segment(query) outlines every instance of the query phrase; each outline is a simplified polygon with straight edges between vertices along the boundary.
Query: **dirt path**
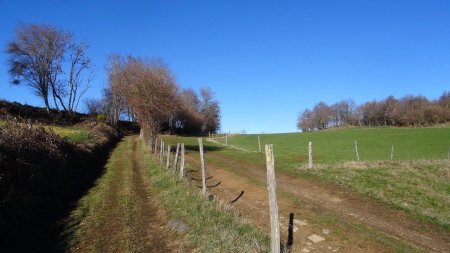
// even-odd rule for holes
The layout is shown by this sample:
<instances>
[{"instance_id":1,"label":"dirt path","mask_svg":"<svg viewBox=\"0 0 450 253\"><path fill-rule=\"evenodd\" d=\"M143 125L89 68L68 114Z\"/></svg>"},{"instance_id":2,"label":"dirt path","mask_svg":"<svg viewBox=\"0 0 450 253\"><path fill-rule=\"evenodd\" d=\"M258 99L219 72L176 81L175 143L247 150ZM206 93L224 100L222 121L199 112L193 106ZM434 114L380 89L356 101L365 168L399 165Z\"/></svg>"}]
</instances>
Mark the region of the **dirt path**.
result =
<instances>
[{"instance_id":1,"label":"dirt path","mask_svg":"<svg viewBox=\"0 0 450 253\"><path fill-rule=\"evenodd\" d=\"M83 252L89 251L104 252L177 252L177 236L166 229L167 219L164 212L160 207L158 200L154 198L152 194L150 181L145 173L145 168L140 153L136 135L125 138L112 153L105 173L99 180L96 187L83 199L87 202L92 202L89 206L81 208L88 208L89 212L81 221L76 233L76 242L70 251Z\"/></svg>"},{"instance_id":2,"label":"dirt path","mask_svg":"<svg viewBox=\"0 0 450 253\"><path fill-rule=\"evenodd\" d=\"M404 213L390 208L361 196L343 188L319 183L313 183L300 178L278 173L277 177L278 197L283 237L287 247L290 241L293 252L386 252L399 251L402 247L389 238L399 238L417 246L425 251L450 252L450 235L442 229L429 224L412 219ZM261 168L244 160L224 156L219 152L210 151L206 154L208 173L214 177L209 180L208 185L212 186L220 182L218 186L209 188L209 191L223 199L232 200L244 190L244 194L233 205L255 224L269 231L267 199L267 192L265 188L265 168ZM194 164L198 164L198 154L190 152L188 162Z\"/></svg>"}]
</instances>

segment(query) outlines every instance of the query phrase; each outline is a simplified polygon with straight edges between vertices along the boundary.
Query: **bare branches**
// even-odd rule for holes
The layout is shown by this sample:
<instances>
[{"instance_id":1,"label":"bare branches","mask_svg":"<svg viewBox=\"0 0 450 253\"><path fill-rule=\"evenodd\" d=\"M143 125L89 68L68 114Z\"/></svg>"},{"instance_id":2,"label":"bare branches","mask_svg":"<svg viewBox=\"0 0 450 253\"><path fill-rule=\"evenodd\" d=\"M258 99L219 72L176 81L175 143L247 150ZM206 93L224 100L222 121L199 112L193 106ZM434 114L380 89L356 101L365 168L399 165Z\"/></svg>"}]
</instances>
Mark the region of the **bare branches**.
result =
<instances>
[{"instance_id":1,"label":"bare branches","mask_svg":"<svg viewBox=\"0 0 450 253\"><path fill-rule=\"evenodd\" d=\"M15 38L12 42L8 43L6 51L9 56L9 72L12 78L12 83L18 85L22 83L30 87L36 94L42 98L48 111L50 107L48 99L50 91L53 98L54 105L59 111L59 105L65 111L72 115L77 106L80 97L86 92L85 88L89 86L89 82L93 79L88 78L87 83L81 91L77 90L82 86L83 81L83 72L91 67L89 58L85 54L87 46L83 44L76 44L71 33L59 30L51 26L34 24L18 26ZM66 66L68 71L63 71Z\"/></svg>"},{"instance_id":2,"label":"bare branches","mask_svg":"<svg viewBox=\"0 0 450 253\"><path fill-rule=\"evenodd\" d=\"M392 95L381 101L370 101L356 107L352 100L345 100L329 106L322 102L318 103L312 110L306 109L303 113L299 114L297 121L297 127L305 131L319 130L330 127L336 127L348 125L369 126L421 126L445 123L450 120L450 96L448 92L444 92L438 100L432 101L423 96L406 96L400 99L396 99Z\"/></svg>"}]
</instances>

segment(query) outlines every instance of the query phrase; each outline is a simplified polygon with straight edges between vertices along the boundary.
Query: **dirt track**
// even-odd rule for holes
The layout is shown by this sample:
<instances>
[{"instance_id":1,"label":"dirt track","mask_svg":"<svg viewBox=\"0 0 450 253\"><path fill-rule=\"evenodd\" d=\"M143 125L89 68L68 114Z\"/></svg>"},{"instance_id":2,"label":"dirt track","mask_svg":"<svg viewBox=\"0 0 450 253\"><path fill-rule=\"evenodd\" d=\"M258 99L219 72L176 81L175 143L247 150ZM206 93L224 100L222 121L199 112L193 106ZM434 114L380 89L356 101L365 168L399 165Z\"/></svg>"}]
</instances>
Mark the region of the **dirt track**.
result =
<instances>
[{"instance_id":1,"label":"dirt track","mask_svg":"<svg viewBox=\"0 0 450 253\"><path fill-rule=\"evenodd\" d=\"M287 246L292 248L292 252L306 252L310 251L327 252L393 252L398 249L396 244L386 238L398 238L427 252L450 252L450 237L449 233L438 227L414 219L401 211L393 209L338 186L308 181L301 178L278 173L277 177L278 197L282 229L282 238ZM244 191L244 194L232 205L253 223L262 228L269 231L265 168L260 167L250 164L243 160L232 157L226 157L220 152L211 151L206 154L208 175L213 177L207 182L210 186L209 191L223 199L232 201ZM198 153L189 153L187 162L198 166ZM315 243L307 238L314 234L320 236L325 240ZM288 235L289 228L293 232L290 239Z\"/></svg>"},{"instance_id":2,"label":"dirt track","mask_svg":"<svg viewBox=\"0 0 450 253\"><path fill-rule=\"evenodd\" d=\"M178 252L176 236L167 229L167 219L161 206L152 193L149 178L145 174L145 167L140 153L136 136L131 136L124 139L113 152L107 166L107 171L97 186L99 194L104 196L98 205L93 206L92 215L83 220L79 231L84 231L76 238L77 243L69 250L79 252L93 251L102 252Z\"/></svg>"}]
</instances>

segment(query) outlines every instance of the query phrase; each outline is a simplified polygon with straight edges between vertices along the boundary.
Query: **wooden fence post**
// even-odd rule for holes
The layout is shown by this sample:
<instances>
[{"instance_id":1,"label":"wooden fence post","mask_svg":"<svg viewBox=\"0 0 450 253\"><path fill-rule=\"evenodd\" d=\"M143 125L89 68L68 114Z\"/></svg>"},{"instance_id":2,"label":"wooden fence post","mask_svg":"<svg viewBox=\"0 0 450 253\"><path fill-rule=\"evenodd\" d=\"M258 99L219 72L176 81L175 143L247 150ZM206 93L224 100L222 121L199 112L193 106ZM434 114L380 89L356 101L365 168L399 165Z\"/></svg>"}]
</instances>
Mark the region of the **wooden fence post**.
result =
<instances>
[{"instance_id":1,"label":"wooden fence post","mask_svg":"<svg viewBox=\"0 0 450 253\"><path fill-rule=\"evenodd\" d=\"M185 147L183 142L181 145L181 154L180 169L179 176L180 180L183 180L184 174L185 158Z\"/></svg>"},{"instance_id":2,"label":"wooden fence post","mask_svg":"<svg viewBox=\"0 0 450 253\"><path fill-rule=\"evenodd\" d=\"M356 139L355 141L355 149L357 161L360 161L360 158L358 150L358 145Z\"/></svg>"},{"instance_id":3,"label":"wooden fence post","mask_svg":"<svg viewBox=\"0 0 450 253\"><path fill-rule=\"evenodd\" d=\"M275 170L274 166L273 145L271 144L266 144L265 147L266 158L267 174L267 187L269 195L270 218L271 224L271 253L280 253L280 230L279 225L278 210L276 194L276 189Z\"/></svg>"},{"instance_id":4,"label":"wooden fence post","mask_svg":"<svg viewBox=\"0 0 450 253\"><path fill-rule=\"evenodd\" d=\"M311 169L313 168L312 150L312 143L310 140L308 147L308 158L309 156L308 168Z\"/></svg>"},{"instance_id":5,"label":"wooden fence post","mask_svg":"<svg viewBox=\"0 0 450 253\"><path fill-rule=\"evenodd\" d=\"M260 136L258 136L258 145L259 151L261 154L261 149Z\"/></svg>"},{"instance_id":6,"label":"wooden fence post","mask_svg":"<svg viewBox=\"0 0 450 253\"><path fill-rule=\"evenodd\" d=\"M180 148L180 143L177 143L177 146L174 160L173 169L173 174L175 174L177 168L178 156Z\"/></svg>"},{"instance_id":7,"label":"wooden fence post","mask_svg":"<svg viewBox=\"0 0 450 253\"><path fill-rule=\"evenodd\" d=\"M158 146L158 138L155 138L155 143L154 152L155 156L157 154Z\"/></svg>"},{"instance_id":8,"label":"wooden fence post","mask_svg":"<svg viewBox=\"0 0 450 253\"><path fill-rule=\"evenodd\" d=\"M202 174L202 192L203 196L206 196L206 174L205 169L204 154L202 140L202 138L198 138L199 147L200 153L201 166Z\"/></svg>"},{"instance_id":9,"label":"wooden fence post","mask_svg":"<svg viewBox=\"0 0 450 253\"><path fill-rule=\"evenodd\" d=\"M164 149L164 145L165 145L163 140L161 140L160 151L160 158L159 160L161 161L159 161L161 165L163 162Z\"/></svg>"},{"instance_id":10,"label":"wooden fence post","mask_svg":"<svg viewBox=\"0 0 450 253\"><path fill-rule=\"evenodd\" d=\"M172 146L168 145L167 154L166 169L169 169L170 161L170 151L171 147Z\"/></svg>"},{"instance_id":11,"label":"wooden fence post","mask_svg":"<svg viewBox=\"0 0 450 253\"><path fill-rule=\"evenodd\" d=\"M153 150L153 143L151 137L149 140L149 146L150 154Z\"/></svg>"},{"instance_id":12,"label":"wooden fence post","mask_svg":"<svg viewBox=\"0 0 450 253\"><path fill-rule=\"evenodd\" d=\"M393 160L394 158L394 144L391 144L391 151L390 160Z\"/></svg>"},{"instance_id":13,"label":"wooden fence post","mask_svg":"<svg viewBox=\"0 0 450 253\"><path fill-rule=\"evenodd\" d=\"M226 134L225 133L226 145L228 145L228 135Z\"/></svg>"}]
</instances>

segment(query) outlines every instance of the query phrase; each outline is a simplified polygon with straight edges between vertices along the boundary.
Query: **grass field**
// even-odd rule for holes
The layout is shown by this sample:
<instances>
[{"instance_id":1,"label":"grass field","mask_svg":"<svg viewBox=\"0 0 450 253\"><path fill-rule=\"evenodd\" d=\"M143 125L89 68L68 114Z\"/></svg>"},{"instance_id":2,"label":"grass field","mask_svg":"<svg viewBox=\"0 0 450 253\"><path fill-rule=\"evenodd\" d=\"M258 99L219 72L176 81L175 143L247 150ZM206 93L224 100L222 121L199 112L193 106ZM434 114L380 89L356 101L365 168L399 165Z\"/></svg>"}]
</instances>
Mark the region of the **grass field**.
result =
<instances>
[{"instance_id":1,"label":"grass field","mask_svg":"<svg viewBox=\"0 0 450 253\"><path fill-rule=\"evenodd\" d=\"M450 231L450 163L447 159L448 151L450 144L450 128L354 128L305 133L272 134L260 135L262 152L265 144L271 142L274 146L276 167L277 171L295 176L318 178L350 188L365 195L371 196L387 204L411 213L421 219L428 220ZM258 135L235 135L228 137L228 144L239 149L226 148L222 145L208 142L205 148L216 151L223 156L241 160L265 168L264 154L258 152ZM309 141L313 142L315 169L311 170L304 169L307 162L307 146ZM354 140L358 140L361 162L355 162ZM186 143L194 147L198 145L195 138L181 138ZM389 161L391 144L394 144L394 161ZM224 138L218 141L225 142Z\"/></svg>"},{"instance_id":2,"label":"grass field","mask_svg":"<svg viewBox=\"0 0 450 253\"><path fill-rule=\"evenodd\" d=\"M304 170L297 172L307 176L310 175L317 176L331 182L339 184L352 189L358 192L371 196L387 204L414 214L421 219L428 220L441 226L450 232L450 162L443 160L439 161L408 161L386 162L367 162L352 164L349 163L338 166L331 166L313 170Z\"/></svg>"},{"instance_id":3,"label":"grass field","mask_svg":"<svg viewBox=\"0 0 450 253\"><path fill-rule=\"evenodd\" d=\"M354 141L358 141L358 147L361 160L365 161L378 160L390 160L391 145L394 144L394 160L403 160L446 159L450 145L450 128L446 127L440 128L359 128L341 129L312 132L279 134L271 134L259 135L261 139L261 148L264 153L264 144L274 144L275 157L283 166L294 167L304 166L307 162L308 156L308 142L312 140L313 146L313 158L314 162L323 163L332 163L356 160ZM228 137L228 144L237 147L252 151L258 151L257 135L237 135ZM219 141L223 142L225 141L222 137Z\"/></svg>"}]
</instances>

